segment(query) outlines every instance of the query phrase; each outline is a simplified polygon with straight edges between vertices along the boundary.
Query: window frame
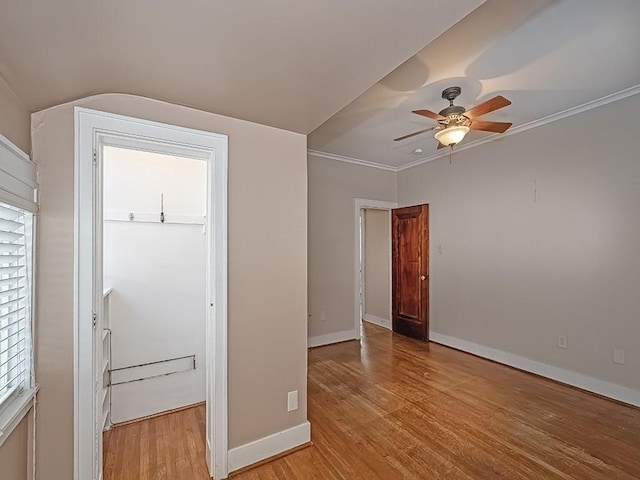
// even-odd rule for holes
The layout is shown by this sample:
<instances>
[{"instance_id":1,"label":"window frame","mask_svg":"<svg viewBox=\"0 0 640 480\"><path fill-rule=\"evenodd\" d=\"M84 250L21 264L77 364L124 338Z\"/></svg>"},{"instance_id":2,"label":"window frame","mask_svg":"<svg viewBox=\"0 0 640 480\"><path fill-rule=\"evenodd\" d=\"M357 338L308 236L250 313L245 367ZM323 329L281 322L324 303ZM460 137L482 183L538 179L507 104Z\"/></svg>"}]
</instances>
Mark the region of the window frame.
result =
<instances>
[{"instance_id":1,"label":"window frame","mask_svg":"<svg viewBox=\"0 0 640 480\"><path fill-rule=\"evenodd\" d=\"M0 405L0 447L8 439L13 431L35 405L38 388L35 375L35 297L37 253L37 228L38 218L36 168L27 155L6 138L0 134L0 202L23 211L31 216L31 227L29 232L25 231L25 236L30 234L31 240L26 256L26 264L29 279L27 284L28 312L27 326L29 330L27 336L28 361L26 385L21 387L17 386L9 393L2 398Z\"/></svg>"}]
</instances>

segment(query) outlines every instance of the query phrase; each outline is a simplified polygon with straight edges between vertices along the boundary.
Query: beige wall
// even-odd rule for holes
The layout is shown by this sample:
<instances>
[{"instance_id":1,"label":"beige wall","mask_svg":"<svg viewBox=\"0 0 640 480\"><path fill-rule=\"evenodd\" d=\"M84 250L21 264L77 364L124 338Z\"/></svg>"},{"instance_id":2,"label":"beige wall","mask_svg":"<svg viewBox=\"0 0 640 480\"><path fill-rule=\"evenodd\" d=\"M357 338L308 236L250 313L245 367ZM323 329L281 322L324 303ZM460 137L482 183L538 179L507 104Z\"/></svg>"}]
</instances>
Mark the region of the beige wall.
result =
<instances>
[{"instance_id":1,"label":"beige wall","mask_svg":"<svg viewBox=\"0 0 640 480\"><path fill-rule=\"evenodd\" d=\"M29 433L29 423L32 416L28 415L21 422L13 431L0 448L0 478L3 480L28 480L28 471Z\"/></svg>"},{"instance_id":2,"label":"beige wall","mask_svg":"<svg viewBox=\"0 0 640 480\"><path fill-rule=\"evenodd\" d=\"M73 134L75 105L229 135L229 443L232 448L299 424L306 420L306 323L307 295L305 287L307 275L307 193L306 136L139 97L115 94L92 97L32 115L34 160L39 166L41 202L37 309L39 332L37 346L37 368L40 386L38 420L38 478L49 480L68 480L72 477L73 439ZM287 391L300 391L300 409L287 414Z\"/></svg>"},{"instance_id":3,"label":"beige wall","mask_svg":"<svg viewBox=\"0 0 640 480\"><path fill-rule=\"evenodd\" d=\"M0 133L26 153L30 153L30 117L29 113L6 84L0 76ZM0 448L0 471L2 480L26 480L27 474L28 430L28 419L26 418L22 421Z\"/></svg>"},{"instance_id":4,"label":"beige wall","mask_svg":"<svg viewBox=\"0 0 640 480\"><path fill-rule=\"evenodd\" d=\"M385 201L396 201L396 173L317 157L309 156L308 164L309 200L309 220L308 225L309 247L309 337L350 330L354 329L354 221L354 198L361 198ZM321 319L324 311L326 320Z\"/></svg>"},{"instance_id":5,"label":"beige wall","mask_svg":"<svg viewBox=\"0 0 640 480\"><path fill-rule=\"evenodd\" d=\"M431 330L435 331L640 390L640 320L640 256L637 251L640 245L640 129L635 121L620 128L620 119L637 118L640 104L640 95L455 154L451 166L447 157L398 173L399 204L404 205L430 203L431 277ZM626 366L613 364L613 347L626 350ZM558 333L568 336L568 350L556 348ZM444 252L436 253L439 244Z\"/></svg>"},{"instance_id":6,"label":"beige wall","mask_svg":"<svg viewBox=\"0 0 640 480\"><path fill-rule=\"evenodd\" d=\"M373 316L390 321L390 254L391 246L390 211L365 209L364 221L365 294L364 314Z\"/></svg>"},{"instance_id":7,"label":"beige wall","mask_svg":"<svg viewBox=\"0 0 640 480\"><path fill-rule=\"evenodd\" d=\"M30 115L28 111L9 88L5 82L0 76L0 133L6 137L27 154L31 152L30 137Z\"/></svg>"}]
</instances>

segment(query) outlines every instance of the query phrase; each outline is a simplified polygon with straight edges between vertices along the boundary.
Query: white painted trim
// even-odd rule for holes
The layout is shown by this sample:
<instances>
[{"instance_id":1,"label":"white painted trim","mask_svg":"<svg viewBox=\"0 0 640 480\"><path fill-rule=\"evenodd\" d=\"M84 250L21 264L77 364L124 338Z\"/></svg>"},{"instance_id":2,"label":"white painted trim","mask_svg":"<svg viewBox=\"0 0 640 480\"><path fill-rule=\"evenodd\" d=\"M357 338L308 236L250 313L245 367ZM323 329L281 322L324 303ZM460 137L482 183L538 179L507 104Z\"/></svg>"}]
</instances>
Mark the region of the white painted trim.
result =
<instances>
[{"instance_id":1,"label":"white painted trim","mask_svg":"<svg viewBox=\"0 0 640 480\"><path fill-rule=\"evenodd\" d=\"M244 445L229 450L229 471L232 472L287 451L311 441L311 427L309 422L306 421L301 424L262 438Z\"/></svg>"},{"instance_id":2,"label":"white painted trim","mask_svg":"<svg viewBox=\"0 0 640 480\"><path fill-rule=\"evenodd\" d=\"M388 329L391 330L391 323L389 319L385 319L371 314L367 314L365 313L363 317L363 320L368 322Z\"/></svg>"},{"instance_id":3,"label":"white painted trim","mask_svg":"<svg viewBox=\"0 0 640 480\"><path fill-rule=\"evenodd\" d=\"M502 134L496 134L470 142L464 143L454 148L454 152L466 150L472 148L512 135L581 113L602 106L639 94L640 94L640 85L636 85L631 87L547 116L514 127ZM391 171L398 172L450 155L448 149L420 158L397 167L356 158L309 149L308 154L318 157Z\"/></svg>"},{"instance_id":4,"label":"white painted trim","mask_svg":"<svg viewBox=\"0 0 640 480\"><path fill-rule=\"evenodd\" d=\"M12 142L4 135L0 134L0 144L22 160L35 167L34 163L30 159L27 153L24 152Z\"/></svg>"},{"instance_id":5,"label":"white painted trim","mask_svg":"<svg viewBox=\"0 0 640 480\"><path fill-rule=\"evenodd\" d=\"M358 240L359 244L359 256L357 257L359 261L359 283L357 286L356 294L359 294L358 316L359 320L357 324L354 327L358 337L361 335L361 321L365 312L366 304L366 249L365 245L366 239L366 214L364 210L359 209L357 221L359 226Z\"/></svg>"},{"instance_id":6,"label":"white painted trim","mask_svg":"<svg viewBox=\"0 0 640 480\"><path fill-rule=\"evenodd\" d=\"M208 248L207 269L207 354L207 445L214 445L207 453L207 462L215 479L227 478L228 433L227 360L227 183L228 141L227 136L82 108L75 106L74 284L74 480L89 480L99 478L101 470L101 435L96 434L98 426L96 406L100 401L96 397L101 377L97 374L95 358L103 337L94 343L93 312L98 314L96 332L102 332L101 303L103 298L101 271L101 245L96 243L102 223L101 196L101 145L112 145L156 151L204 159L208 166L208 213L206 223ZM93 151L98 153L95 167L93 161Z\"/></svg>"},{"instance_id":7,"label":"white painted trim","mask_svg":"<svg viewBox=\"0 0 640 480\"><path fill-rule=\"evenodd\" d=\"M632 405L640 407L640 391L635 390L566 369L538 362L519 355L499 350L447 335L430 331L430 337L431 341L485 358L566 384L613 399Z\"/></svg>"},{"instance_id":8,"label":"white painted trim","mask_svg":"<svg viewBox=\"0 0 640 480\"><path fill-rule=\"evenodd\" d=\"M341 342L353 340L357 339L354 330L349 330L310 337L308 339L308 346L309 348L322 346Z\"/></svg>"},{"instance_id":9,"label":"white painted trim","mask_svg":"<svg viewBox=\"0 0 640 480\"><path fill-rule=\"evenodd\" d=\"M0 447L7 440L13 431L27 414L34 405L38 387L26 389L19 394L9 400L8 405L4 406L0 417Z\"/></svg>"},{"instance_id":10,"label":"white painted trim","mask_svg":"<svg viewBox=\"0 0 640 480\"><path fill-rule=\"evenodd\" d=\"M597 99L541 118L521 125L516 126L501 134L496 134L454 147L454 152L466 150L472 148L512 135L517 134L559 120L635 95L640 93L640 85L637 85ZM450 155L447 149L442 149L445 150L403 165L397 168L397 172Z\"/></svg>"},{"instance_id":11,"label":"white painted trim","mask_svg":"<svg viewBox=\"0 0 640 480\"><path fill-rule=\"evenodd\" d=\"M32 213L37 214L38 208L35 198L35 193L37 190L37 181L36 166L29 158L27 154L23 152L7 138L0 134L0 173L3 185L0 189L0 200L26 210Z\"/></svg>"},{"instance_id":12,"label":"white painted trim","mask_svg":"<svg viewBox=\"0 0 640 480\"><path fill-rule=\"evenodd\" d=\"M393 202L356 198L354 200L354 330L356 335L355 339L360 339L360 330L362 317L360 290L363 283L360 266L361 249L363 248L362 239L362 233L360 227L360 217L362 209L373 209L389 211L398 207L397 202Z\"/></svg>"},{"instance_id":13,"label":"white painted trim","mask_svg":"<svg viewBox=\"0 0 640 480\"><path fill-rule=\"evenodd\" d=\"M311 149L307 149L307 153L312 156L334 160L357 165L389 171L397 172L397 167L387 165L346 156L334 154L326 152Z\"/></svg>"}]
</instances>

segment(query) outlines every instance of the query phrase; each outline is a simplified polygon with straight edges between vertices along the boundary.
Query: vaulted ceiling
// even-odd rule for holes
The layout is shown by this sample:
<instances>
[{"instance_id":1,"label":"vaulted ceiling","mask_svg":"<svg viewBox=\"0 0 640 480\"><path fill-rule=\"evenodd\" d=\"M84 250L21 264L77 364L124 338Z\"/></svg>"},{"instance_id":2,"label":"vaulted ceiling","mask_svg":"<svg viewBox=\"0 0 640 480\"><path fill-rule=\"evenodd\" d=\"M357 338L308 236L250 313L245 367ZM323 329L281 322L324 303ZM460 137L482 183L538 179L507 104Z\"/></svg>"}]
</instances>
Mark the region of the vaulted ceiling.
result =
<instances>
[{"instance_id":1,"label":"vaulted ceiling","mask_svg":"<svg viewBox=\"0 0 640 480\"><path fill-rule=\"evenodd\" d=\"M485 0L324 0L320 1L304 0L154 0L3 0L0 15L0 75L31 112L93 94L116 92L140 95L303 133L309 133L395 68L479 6Z\"/></svg>"},{"instance_id":2,"label":"vaulted ceiling","mask_svg":"<svg viewBox=\"0 0 640 480\"><path fill-rule=\"evenodd\" d=\"M526 0L488 0L484 4L377 83L311 134L308 143L310 149L349 159L364 160L384 167L399 168L434 158L437 144L431 132L399 142L392 141L396 137L435 125L435 121L410 113L416 109L426 108L437 112L448 104L440 97L443 88L455 85L462 87L462 93L455 103L468 107L499 94L511 99L512 105L488 115L482 119L514 122L514 129L619 92L640 94L640 0ZM497 134L471 131L459 146L493 136ZM422 153L415 155L415 149L422 149ZM596 131L584 135L597 135Z\"/></svg>"}]
</instances>

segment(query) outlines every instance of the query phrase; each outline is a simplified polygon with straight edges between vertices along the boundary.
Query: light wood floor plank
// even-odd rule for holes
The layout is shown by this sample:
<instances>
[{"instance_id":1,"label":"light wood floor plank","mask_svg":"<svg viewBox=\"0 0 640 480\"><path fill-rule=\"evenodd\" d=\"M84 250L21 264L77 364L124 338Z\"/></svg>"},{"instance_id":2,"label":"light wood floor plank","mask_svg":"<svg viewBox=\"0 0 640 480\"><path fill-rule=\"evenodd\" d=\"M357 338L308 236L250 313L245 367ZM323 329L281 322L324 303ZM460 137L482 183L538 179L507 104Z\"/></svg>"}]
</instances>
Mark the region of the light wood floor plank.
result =
<instances>
[{"instance_id":1,"label":"light wood floor plank","mask_svg":"<svg viewBox=\"0 0 640 480\"><path fill-rule=\"evenodd\" d=\"M234 476L234 480L278 480L282 479L355 480L431 479L454 480L537 479L564 480L640 479L640 411L593 395L435 344L426 344L393 334L378 327L366 325L362 344L350 342L313 349L309 352L308 415L312 425L313 446ZM205 407L197 407L112 429L104 435L104 480L208 480L205 458Z\"/></svg>"}]
</instances>

